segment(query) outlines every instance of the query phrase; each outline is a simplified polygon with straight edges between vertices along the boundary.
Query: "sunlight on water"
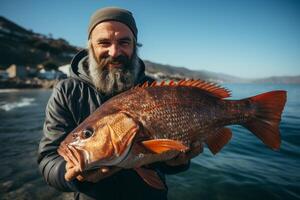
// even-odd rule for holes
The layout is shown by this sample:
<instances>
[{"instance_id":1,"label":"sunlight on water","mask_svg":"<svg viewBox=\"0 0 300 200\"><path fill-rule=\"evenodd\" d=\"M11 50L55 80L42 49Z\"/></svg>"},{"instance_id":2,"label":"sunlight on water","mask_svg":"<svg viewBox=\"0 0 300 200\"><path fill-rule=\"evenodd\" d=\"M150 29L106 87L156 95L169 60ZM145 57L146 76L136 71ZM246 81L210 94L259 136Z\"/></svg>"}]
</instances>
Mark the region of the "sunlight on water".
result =
<instances>
[{"instance_id":1,"label":"sunlight on water","mask_svg":"<svg viewBox=\"0 0 300 200\"><path fill-rule=\"evenodd\" d=\"M16 102L0 102L0 110L9 111L16 108L19 108L31 105L35 100L34 98L21 98L20 101Z\"/></svg>"}]
</instances>

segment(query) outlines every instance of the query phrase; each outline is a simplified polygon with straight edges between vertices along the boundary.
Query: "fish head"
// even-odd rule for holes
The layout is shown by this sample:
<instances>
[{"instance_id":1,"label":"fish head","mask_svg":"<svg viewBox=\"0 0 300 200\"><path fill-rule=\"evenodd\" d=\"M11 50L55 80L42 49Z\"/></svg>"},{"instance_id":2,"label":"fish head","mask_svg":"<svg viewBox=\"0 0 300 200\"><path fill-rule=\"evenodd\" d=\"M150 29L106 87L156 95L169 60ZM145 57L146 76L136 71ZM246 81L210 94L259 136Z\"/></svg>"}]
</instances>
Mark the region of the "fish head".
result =
<instances>
[{"instance_id":1,"label":"fish head","mask_svg":"<svg viewBox=\"0 0 300 200\"><path fill-rule=\"evenodd\" d=\"M133 142L133 140L139 129L138 124L127 114L123 112L119 112L104 117L100 119L88 118L73 131L66 138L61 144L58 152L68 161L69 160L73 161L73 164L78 166L81 171L97 168L104 166L112 166L116 165L124 159L127 155Z\"/></svg>"}]
</instances>

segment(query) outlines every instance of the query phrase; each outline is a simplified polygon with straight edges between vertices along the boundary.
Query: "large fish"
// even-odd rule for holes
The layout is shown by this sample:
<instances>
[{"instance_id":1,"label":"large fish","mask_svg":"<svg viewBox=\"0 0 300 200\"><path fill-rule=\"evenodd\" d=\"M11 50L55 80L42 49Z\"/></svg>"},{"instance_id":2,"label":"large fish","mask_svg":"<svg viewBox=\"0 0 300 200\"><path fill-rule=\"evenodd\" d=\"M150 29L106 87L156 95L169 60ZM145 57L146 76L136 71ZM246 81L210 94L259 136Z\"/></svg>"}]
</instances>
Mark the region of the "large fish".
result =
<instances>
[{"instance_id":1,"label":"large fish","mask_svg":"<svg viewBox=\"0 0 300 200\"><path fill-rule=\"evenodd\" d=\"M197 142L205 143L214 155L231 139L232 131L224 126L236 124L241 125L248 129L272 149L279 149L280 145L279 123L286 100L286 91L272 91L252 97L240 100L224 100L231 95L228 90L213 83L197 80L183 80L178 82L158 83L154 82L150 85L146 83L115 96L101 106L75 129L71 132L61 144L58 152L67 160L71 160L74 165L81 171L108 166L115 166L123 168L134 168L138 173L149 185L158 188L163 188L147 171L143 171L141 167L158 161L165 161L173 158L181 152L189 151L191 143ZM76 177L71 174L66 174L65 179L70 180Z\"/></svg>"}]
</instances>

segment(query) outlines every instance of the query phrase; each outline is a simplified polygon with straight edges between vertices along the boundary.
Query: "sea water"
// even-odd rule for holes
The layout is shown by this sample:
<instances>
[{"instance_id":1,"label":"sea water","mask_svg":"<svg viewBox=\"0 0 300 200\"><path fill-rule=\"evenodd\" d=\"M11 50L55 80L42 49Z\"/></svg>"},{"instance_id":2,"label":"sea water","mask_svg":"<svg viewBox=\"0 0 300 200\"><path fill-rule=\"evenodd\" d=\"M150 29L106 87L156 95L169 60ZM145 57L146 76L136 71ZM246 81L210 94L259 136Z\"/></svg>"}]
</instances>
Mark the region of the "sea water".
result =
<instances>
[{"instance_id":1,"label":"sea water","mask_svg":"<svg viewBox=\"0 0 300 200\"><path fill-rule=\"evenodd\" d=\"M248 84L227 84L226 87L232 91L232 99L238 99L247 97L272 90L288 90L288 99L282 117L280 127L282 143L279 151L273 151L267 147L249 131L238 125L229 127L233 132L233 136L230 142L215 156L206 148L203 153L193 159L189 170L179 174L167 176L167 181L169 188L169 200L194 200L198 199L217 200L233 200L262 199L266 200L287 199L300 199L300 85ZM37 151L42 132L43 123L45 115L45 107L51 94L51 90L0 90L0 192L0 199L70 199L73 194L59 192L46 184L39 173L37 163Z\"/></svg>"}]
</instances>

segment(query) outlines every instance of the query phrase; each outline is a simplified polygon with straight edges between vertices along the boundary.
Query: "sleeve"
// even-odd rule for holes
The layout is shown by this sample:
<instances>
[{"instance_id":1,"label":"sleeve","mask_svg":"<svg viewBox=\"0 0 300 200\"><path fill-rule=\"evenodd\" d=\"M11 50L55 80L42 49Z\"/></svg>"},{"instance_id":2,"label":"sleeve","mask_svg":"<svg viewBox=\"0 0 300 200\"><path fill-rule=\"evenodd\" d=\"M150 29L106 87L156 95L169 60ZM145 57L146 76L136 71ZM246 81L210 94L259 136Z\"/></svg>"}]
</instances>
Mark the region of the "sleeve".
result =
<instances>
[{"instance_id":1,"label":"sleeve","mask_svg":"<svg viewBox=\"0 0 300 200\"><path fill-rule=\"evenodd\" d=\"M46 109L46 113L44 125L43 130L43 135L40 142L39 146L38 155L38 161L39 169L47 184L54 187L59 190L67 192L70 191L77 191L77 180L68 182L64 178L66 161L56 152L61 142L67 135L70 132L76 127L76 123L75 123L71 112L68 108L66 99L60 87L55 87L53 92L48 102Z\"/></svg>"}]
</instances>

